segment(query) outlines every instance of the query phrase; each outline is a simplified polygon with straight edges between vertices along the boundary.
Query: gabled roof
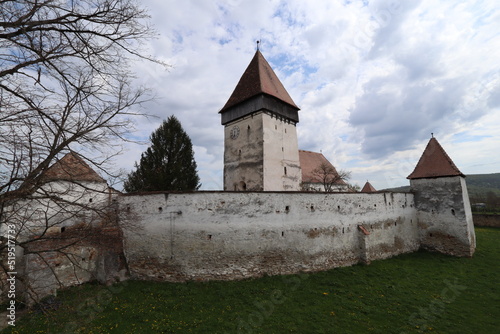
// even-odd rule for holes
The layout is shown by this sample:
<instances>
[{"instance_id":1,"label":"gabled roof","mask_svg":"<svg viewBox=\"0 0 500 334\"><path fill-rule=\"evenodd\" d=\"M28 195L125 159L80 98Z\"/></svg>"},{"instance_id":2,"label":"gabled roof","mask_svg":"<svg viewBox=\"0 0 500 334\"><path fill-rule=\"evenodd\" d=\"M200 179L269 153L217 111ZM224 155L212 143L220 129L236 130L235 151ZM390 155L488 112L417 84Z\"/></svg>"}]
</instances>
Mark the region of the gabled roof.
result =
<instances>
[{"instance_id":1,"label":"gabled roof","mask_svg":"<svg viewBox=\"0 0 500 334\"><path fill-rule=\"evenodd\" d=\"M326 159L322 153L312 152L311 151L299 150L299 159L302 172L302 181L305 183L320 183L322 182L317 175L314 175L314 170L318 168L321 164L325 164L330 167L337 173L335 167ZM347 185L343 180L339 180L334 184L341 185Z\"/></svg>"},{"instance_id":2,"label":"gabled roof","mask_svg":"<svg viewBox=\"0 0 500 334\"><path fill-rule=\"evenodd\" d=\"M361 191L361 192L365 193L374 192L378 191L370 184L371 183L367 181Z\"/></svg>"},{"instance_id":3,"label":"gabled roof","mask_svg":"<svg viewBox=\"0 0 500 334\"><path fill-rule=\"evenodd\" d=\"M250 98L260 94L265 94L273 96L297 109L299 109L292 99L271 67L258 49L253 58L240 79L236 87L228 100L220 112L222 112L229 108L238 104Z\"/></svg>"},{"instance_id":4,"label":"gabled roof","mask_svg":"<svg viewBox=\"0 0 500 334\"><path fill-rule=\"evenodd\" d=\"M407 177L408 179L431 178L453 176L461 176L465 177L456 166L444 150L436 139L437 138L432 137L424 151L413 172Z\"/></svg>"},{"instance_id":5,"label":"gabled roof","mask_svg":"<svg viewBox=\"0 0 500 334\"><path fill-rule=\"evenodd\" d=\"M75 181L79 182L83 181L92 182L107 182L102 178L75 152L70 152L46 170L43 176L43 181Z\"/></svg>"}]
</instances>

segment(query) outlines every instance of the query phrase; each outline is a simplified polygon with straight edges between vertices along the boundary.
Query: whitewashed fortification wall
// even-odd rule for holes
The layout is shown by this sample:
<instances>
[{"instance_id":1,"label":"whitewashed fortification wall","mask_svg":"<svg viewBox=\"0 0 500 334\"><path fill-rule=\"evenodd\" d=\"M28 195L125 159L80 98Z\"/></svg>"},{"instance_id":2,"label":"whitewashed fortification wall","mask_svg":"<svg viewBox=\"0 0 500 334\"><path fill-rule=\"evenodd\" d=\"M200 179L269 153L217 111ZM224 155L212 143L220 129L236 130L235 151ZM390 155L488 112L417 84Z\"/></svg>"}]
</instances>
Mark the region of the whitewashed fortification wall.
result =
<instances>
[{"instance_id":1,"label":"whitewashed fortification wall","mask_svg":"<svg viewBox=\"0 0 500 334\"><path fill-rule=\"evenodd\" d=\"M118 199L123 221L136 223L134 227L124 228L124 251L132 278L174 281L205 279L234 279L264 275L287 274L303 271L317 271L390 257L399 254L418 250L420 246L417 217L412 193L290 193L268 192L198 192L180 194L166 193L122 196Z\"/></svg>"},{"instance_id":2,"label":"whitewashed fortification wall","mask_svg":"<svg viewBox=\"0 0 500 334\"><path fill-rule=\"evenodd\" d=\"M204 280L216 279L224 280L325 270L337 267L369 262L423 249L459 256L472 256L475 249L475 235L464 177L457 176L410 180L412 193L394 193L388 192L366 193L270 192L213 192L133 194L117 196L109 208L112 220L119 224L104 225L92 239L85 238L72 248L72 259L56 252L46 252L43 261L32 254L15 253L31 292L28 297L36 301L64 286L72 286L96 279L107 283L128 278L137 279L171 281ZM61 241L78 238L78 226L51 230L50 234L65 234ZM58 247L58 237L33 246L50 250ZM81 200L88 201L91 197L81 196Z\"/></svg>"}]
</instances>

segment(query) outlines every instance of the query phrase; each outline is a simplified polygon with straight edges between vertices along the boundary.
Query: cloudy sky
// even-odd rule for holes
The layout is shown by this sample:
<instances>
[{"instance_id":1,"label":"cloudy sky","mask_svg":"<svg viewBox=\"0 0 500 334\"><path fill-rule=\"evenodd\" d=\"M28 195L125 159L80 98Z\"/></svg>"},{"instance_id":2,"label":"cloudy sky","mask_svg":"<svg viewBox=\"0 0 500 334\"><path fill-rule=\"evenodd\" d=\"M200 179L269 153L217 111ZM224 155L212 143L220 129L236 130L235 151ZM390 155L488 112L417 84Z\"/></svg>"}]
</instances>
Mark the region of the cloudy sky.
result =
<instances>
[{"instance_id":1,"label":"cloudy sky","mask_svg":"<svg viewBox=\"0 0 500 334\"><path fill-rule=\"evenodd\" d=\"M168 71L148 63L134 63L139 82L152 86L158 99L146 106L146 111L159 117L137 120L137 130L132 136L146 141L162 120L174 114L192 139L203 190L222 189L223 149L223 129L218 112L226 102L255 52L257 39L261 41L260 50L271 65L297 105L301 108L297 127L299 148L323 153L337 168L352 171L351 183L363 186L368 179L376 189L408 185L406 177L413 170L432 132L464 174L500 172L500 7L497 0L474 1L400 0L353 1L343 0L212 0L142 0L142 4L150 11L152 23L160 36L149 44L151 54L171 65ZM148 145L128 144L126 153L116 160L118 166L129 171Z\"/></svg>"}]
</instances>

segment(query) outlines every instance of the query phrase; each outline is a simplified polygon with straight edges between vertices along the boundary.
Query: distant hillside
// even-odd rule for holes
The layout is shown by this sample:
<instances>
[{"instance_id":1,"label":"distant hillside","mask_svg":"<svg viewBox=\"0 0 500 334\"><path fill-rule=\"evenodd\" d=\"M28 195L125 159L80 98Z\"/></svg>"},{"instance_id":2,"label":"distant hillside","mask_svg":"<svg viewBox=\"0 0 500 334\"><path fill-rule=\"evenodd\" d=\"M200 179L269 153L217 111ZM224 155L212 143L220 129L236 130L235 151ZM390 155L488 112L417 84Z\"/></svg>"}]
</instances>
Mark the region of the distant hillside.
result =
<instances>
[{"instance_id":1,"label":"distant hillside","mask_svg":"<svg viewBox=\"0 0 500 334\"><path fill-rule=\"evenodd\" d=\"M467 175L466 179L469 197L486 197L486 194L491 191L500 197L500 173L494 173L492 174L479 174Z\"/></svg>"},{"instance_id":2,"label":"distant hillside","mask_svg":"<svg viewBox=\"0 0 500 334\"><path fill-rule=\"evenodd\" d=\"M492 174L476 174L466 175L466 180L469 196L469 197L474 198L486 198L486 194L491 191L498 196L500 196L500 173L494 173ZM402 187L384 189L383 191L403 192L407 192L410 190L410 186L404 186Z\"/></svg>"}]
</instances>

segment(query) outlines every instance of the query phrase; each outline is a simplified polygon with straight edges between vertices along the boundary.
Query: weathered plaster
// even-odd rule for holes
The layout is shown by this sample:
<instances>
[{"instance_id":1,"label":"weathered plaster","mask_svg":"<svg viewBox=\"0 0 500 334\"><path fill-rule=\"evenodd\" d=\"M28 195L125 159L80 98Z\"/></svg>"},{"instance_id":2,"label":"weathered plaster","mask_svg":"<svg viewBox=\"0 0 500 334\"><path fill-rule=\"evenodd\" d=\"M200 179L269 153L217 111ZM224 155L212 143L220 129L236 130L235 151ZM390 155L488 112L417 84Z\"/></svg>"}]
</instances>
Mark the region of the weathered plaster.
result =
<instances>
[{"instance_id":1,"label":"weathered plaster","mask_svg":"<svg viewBox=\"0 0 500 334\"><path fill-rule=\"evenodd\" d=\"M434 250L448 254L462 256L472 256L475 249L475 236L471 210L466 186L464 177L459 176L428 179L411 179L411 190L415 195L415 202L418 214L420 237L423 249Z\"/></svg>"},{"instance_id":2,"label":"weathered plaster","mask_svg":"<svg viewBox=\"0 0 500 334\"><path fill-rule=\"evenodd\" d=\"M123 255L121 230L114 226L103 227L103 217L95 212L109 209L116 193L112 192L105 182L87 182L52 181L45 184L33 194L32 199L17 202L5 210L3 218L19 232L16 238L16 269L18 273L16 284L17 290L27 303L33 303L48 295L54 294L58 289L76 285L97 279L104 283L114 281L118 276L120 280L125 278L127 271ZM4 237L6 224L1 224L0 235ZM63 199L56 202L49 195ZM5 299L5 295L1 295L0 302ZM91 233L91 229L96 228L95 232ZM24 243L27 239L31 242Z\"/></svg>"},{"instance_id":3,"label":"weathered plaster","mask_svg":"<svg viewBox=\"0 0 500 334\"><path fill-rule=\"evenodd\" d=\"M263 117L264 143L264 190L269 191L299 191L302 178L298 149L298 144L295 123L276 117L267 115Z\"/></svg>"},{"instance_id":4,"label":"weathered plaster","mask_svg":"<svg viewBox=\"0 0 500 334\"><path fill-rule=\"evenodd\" d=\"M231 191L237 190L258 191L263 190L263 158L264 154L263 150L262 123L262 113L245 117L233 122L226 124L225 128L224 149L224 190ZM231 132L236 126L239 130L239 134L237 138L231 138Z\"/></svg>"},{"instance_id":5,"label":"weathered plaster","mask_svg":"<svg viewBox=\"0 0 500 334\"><path fill-rule=\"evenodd\" d=\"M300 190L301 176L296 129L295 123L266 111L260 111L236 120L225 125L224 150L224 190L235 191L295 191ZM231 131L238 127L239 135L235 138L231 136Z\"/></svg>"},{"instance_id":6,"label":"weathered plaster","mask_svg":"<svg viewBox=\"0 0 500 334\"><path fill-rule=\"evenodd\" d=\"M120 199L120 209L126 217L139 223L138 227L124 230L124 249L132 277L139 279L153 279L177 281L191 279L232 279L259 276L266 274L284 274L302 271L316 271L358 263L364 256L368 261L417 250L419 246L416 213L412 206L413 198L412 194L329 194L307 193L240 193L201 192L190 194L161 194L142 196L125 196ZM366 250L360 250L358 225L364 225L372 233L366 239Z\"/></svg>"},{"instance_id":7,"label":"weathered plaster","mask_svg":"<svg viewBox=\"0 0 500 334\"><path fill-rule=\"evenodd\" d=\"M50 251L57 248L58 239L45 241L36 247L44 247L46 259L42 261L36 254L28 254L38 249L19 250L17 255L25 270L21 270L27 284L40 298L53 293L60 287L74 285L95 279L104 282L125 279L128 274L135 279L174 281L219 279L228 280L262 276L324 270L391 257L403 253L412 252L421 248L459 256L471 256L475 248L475 238L465 182L461 177L410 180L413 193L321 193L299 192L219 192L163 193L118 196L116 205L120 229L106 227L92 239L84 238L72 249L73 257L71 262L64 254ZM74 229L52 229L48 233L75 233L74 238L79 237L76 225Z\"/></svg>"}]
</instances>

